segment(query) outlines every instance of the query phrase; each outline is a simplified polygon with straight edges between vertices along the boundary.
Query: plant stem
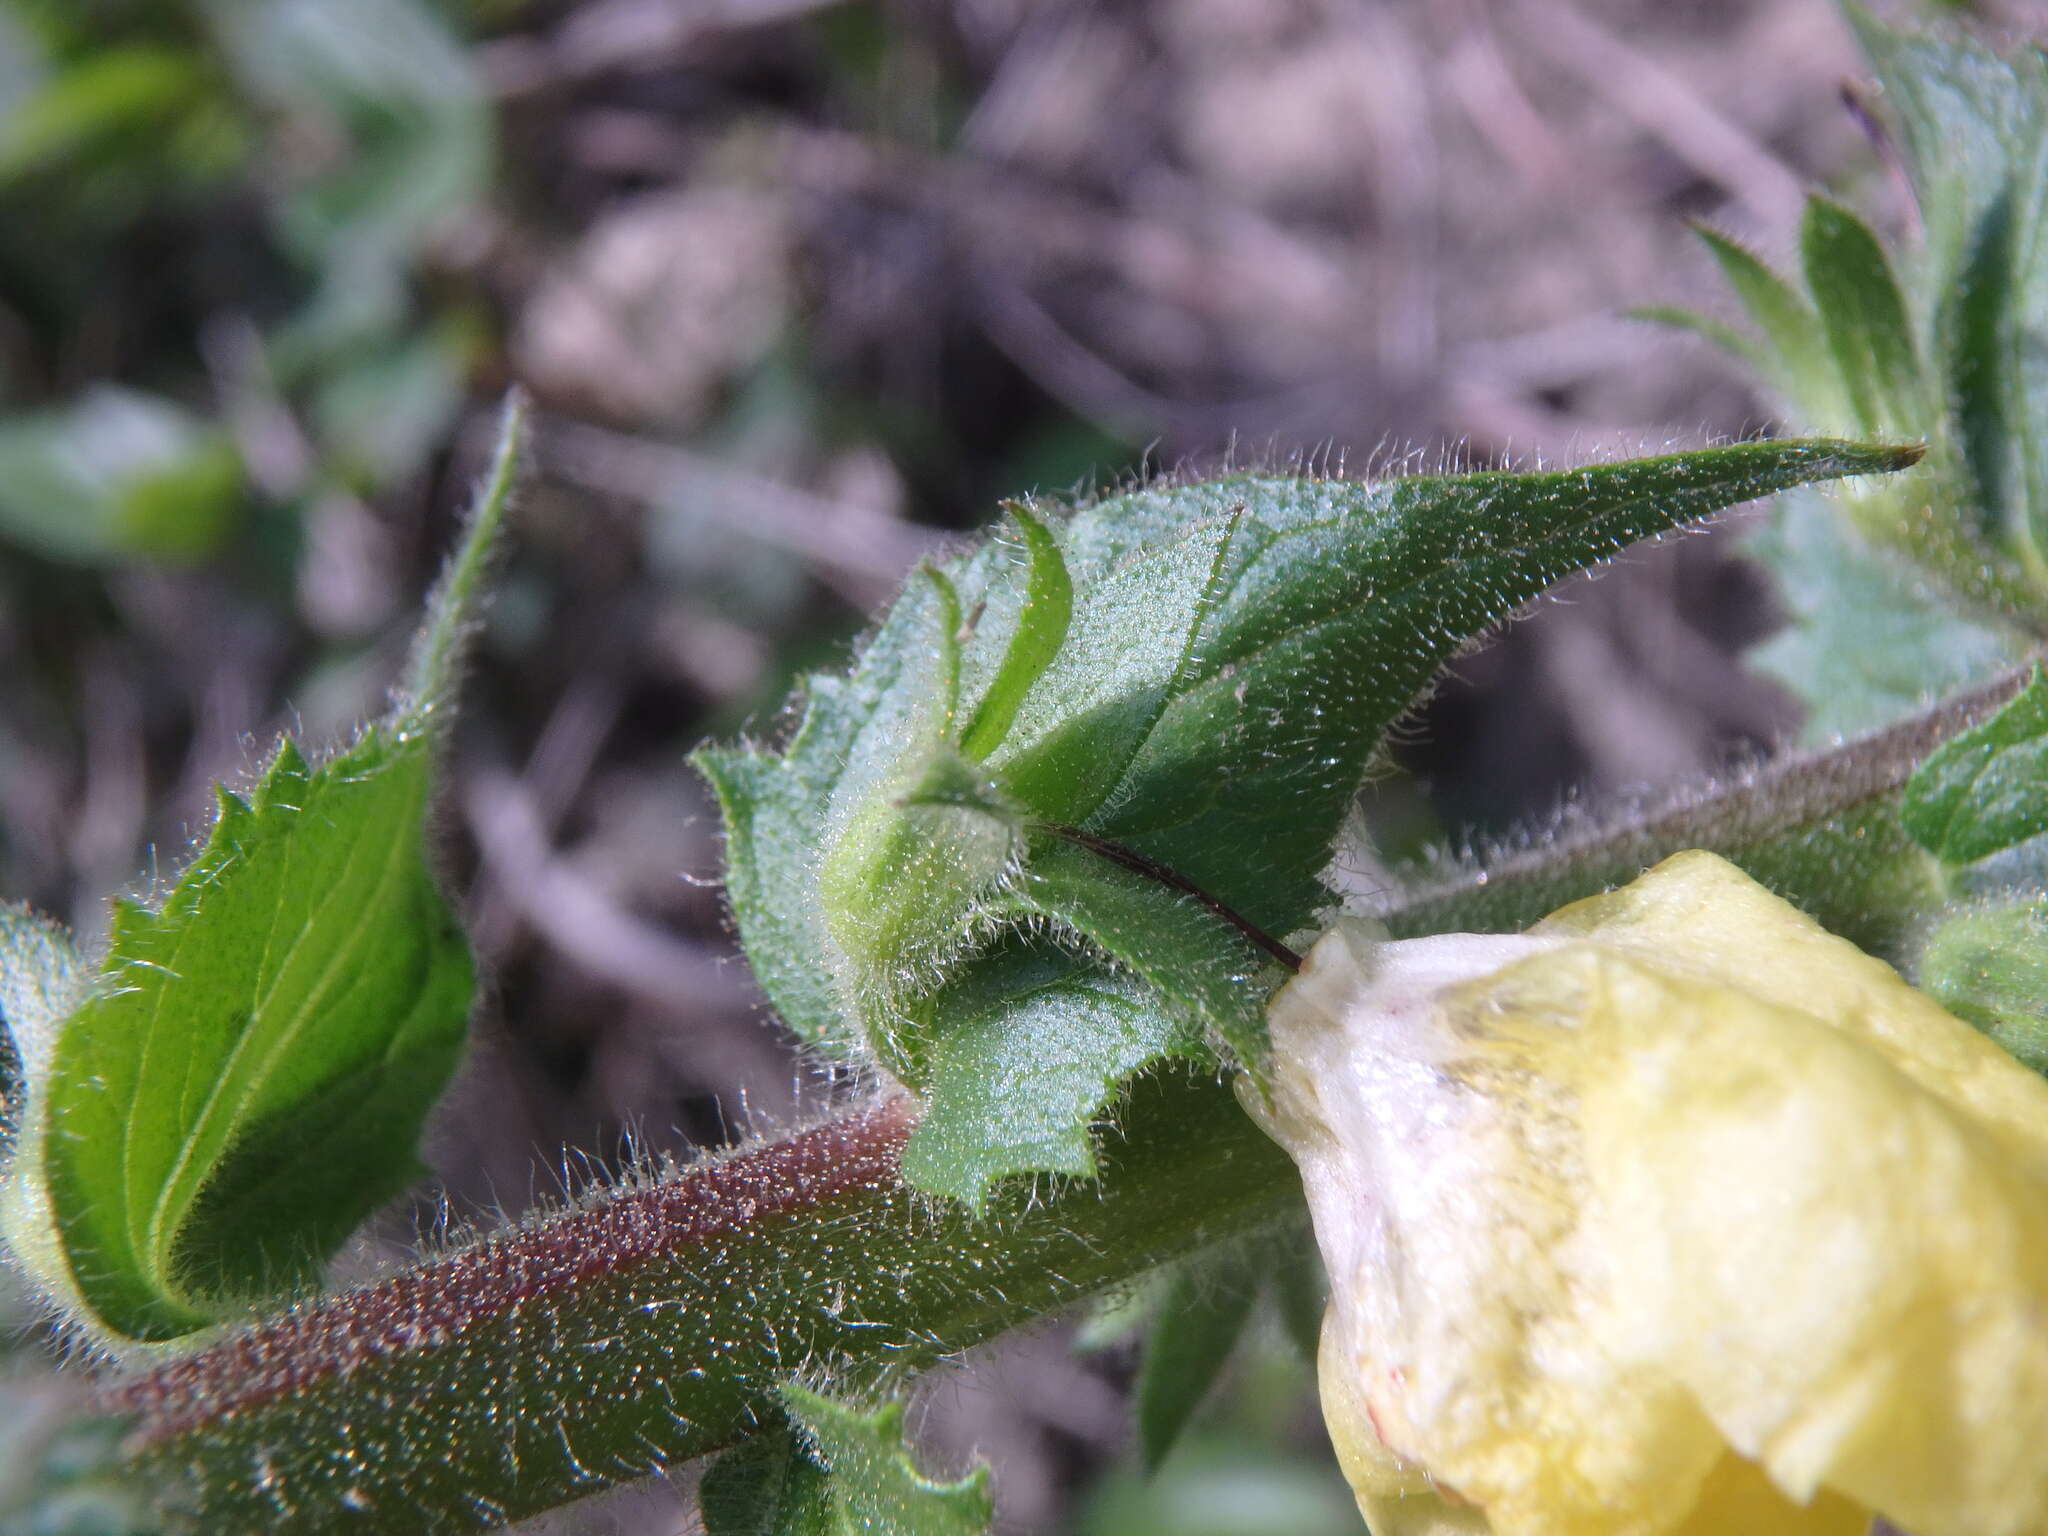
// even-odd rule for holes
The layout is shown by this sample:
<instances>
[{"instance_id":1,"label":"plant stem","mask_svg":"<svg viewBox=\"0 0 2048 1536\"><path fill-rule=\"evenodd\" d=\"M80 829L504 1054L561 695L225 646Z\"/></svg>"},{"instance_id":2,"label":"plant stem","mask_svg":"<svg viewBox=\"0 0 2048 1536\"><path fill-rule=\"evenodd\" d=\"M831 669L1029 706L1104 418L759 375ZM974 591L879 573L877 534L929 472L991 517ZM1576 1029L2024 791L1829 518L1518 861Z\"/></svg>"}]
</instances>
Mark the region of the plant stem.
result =
<instances>
[{"instance_id":1,"label":"plant stem","mask_svg":"<svg viewBox=\"0 0 2048 1536\"><path fill-rule=\"evenodd\" d=\"M184 1515L199 1530L438 1532L487 1528L708 1452L744 1436L791 1376L862 1393L1202 1245L1298 1208L1293 1165L1241 1114L1224 1084L1166 1073L1135 1087L1117 1144L1104 1150L1101 1182L1010 1186L981 1218L906 1190L894 1174L914 1114L903 1099L882 1100L790 1138L526 1222L386 1279L291 1309L107 1392L108 1407L139 1415L133 1443L146 1468L175 1478Z\"/></svg>"},{"instance_id":2,"label":"plant stem","mask_svg":"<svg viewBox=\"0 0 2048 1536\"><path fill-rule=\"evenodd\" d=\"M108 1407L137 1416L134 1453L173 1480L182 1511L199 1530L438 1532L481 1529L698 1456L745 1436L791 1376L863 1393L1198 1247L1295 1212L1300 1198L1291 1163L1250 1124L1224 1084L1170 1071L1137 1083L1102 1156L1099 1181L1011 1182L981 1217L905 1189L896 1165L916 1112L907 1099L880 1099L783 1140L636 1183L463 1244L402 1273L286 1310L105 1390ZM1638 811L1617 826L1560 835L1413 896L1383 914L1396 933L1517 927L1688 846L1720 849L1834 928L1866 942L1896 940L1940 904L1939 882L1896 826L1895 793L1929 749L1994 711L2022 682L2017 673L1870 740Z\"/></svg>"},{"instance_id":3,"label":"plant stem","mask_svg":"<svg viewBox=\"0 0 2048 1536\"><path fill-rule=\"evenodd\" d=\"M1993 714L2023 686L2030 670L2021 667L1886 730L1823 754L1784 758L1617 812L1610 806L1599 821L1568 815L1555 831L1524 846L1489 852L1445 875L1407 886L1379 914L1396 938L1451 931L1516 932L1572 900L1624 883L1670 853L1698 846L1720 852L1828 928L1873 952L1896 958L1903 942L1945 896L1940 868L1905 833L1896 816L1897 793L1932 748Z\"/></svg>"}]
</instances>

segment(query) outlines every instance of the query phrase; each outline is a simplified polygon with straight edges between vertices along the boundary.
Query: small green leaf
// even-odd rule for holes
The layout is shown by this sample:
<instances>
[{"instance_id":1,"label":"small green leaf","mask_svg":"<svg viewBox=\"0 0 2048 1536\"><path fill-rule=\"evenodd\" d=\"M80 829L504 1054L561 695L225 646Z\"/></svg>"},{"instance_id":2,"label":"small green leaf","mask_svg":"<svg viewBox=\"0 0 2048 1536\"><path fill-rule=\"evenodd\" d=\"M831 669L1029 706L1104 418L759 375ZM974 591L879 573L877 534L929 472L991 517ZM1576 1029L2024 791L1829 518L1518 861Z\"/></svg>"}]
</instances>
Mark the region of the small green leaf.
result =
<instances>
[{"instance_id":1,"label":"small green leaf","mask_svg":"<svg viewBox=\"0 0 2048 1536\"><path fill-rule=\"evenodd\" d=\"M1945 298L1950 279L1967 265L1992 205L2012 192L2027 204L2011 210L2013 224L2022 231L2034 228L2048 189L2048 58L2037 48L2019 48L2005 58L1953 29L1918 35L1890 28L1854 4L1844 7L1884 88L1884 102L1895 114L1925 233L1925 264L1933 297ZM2046 280L2037 262L2026 264L2026 273L2036 286Z\"/></svg>"},{"instance_id":2,"label":"small green leaf","mask_svg":"<svg viewBox=\"0 0 2048 1536\"><path fill-rule=\"evenodd\" d=\"M891 1402L868 1414L793 1384L782 1387L783 1404L797 1430L763 1434L761 1447L726 1454L707 1477L703 1507L707 1536L983 1536L993 1517L985 1466L952 1483L935 1483L918 1471L902 1443L902 1405Z\"/></svg>"},{"instance_id":3,"label":"small green leaf","mask_svg":"<svg viewBox=\"0 0 2048 1536\"><path fill-rule=\"evenodd\" d=\"M698 750L691 759L713 786L726 820L726 887L756 976L786 1024L808 1042L856 1055L870 1048L859 1027L858 981L893 975L892 957L865 942L899 924L915 927L915 913L866 914L852 904L869 847L891 840L886 818L921 779L950 735L958 698L960 601L945 575L923 567L864 647L849 677L818 675L806 680L802 724L781 756L751 748ZM841 901L836 908L826 900L823 872L837 861ZM856 847L839 852L851 823Z\"/></svg>"},{"instance_id":4,"label":"small green leaf","mask_svg":"<svg viewBox=\"0 0 2048 1536\"><path fill-rule=\"evenodd\" d=\"M1058 653L1066 638L1072 610L1072 583L1054 535L1033 515L1019 506L1011 514L1026 554L1027 570L1023 587L1005 586L1003 592L1018 592L1018 609L1007 650L960 739L963 752L983 759L1006 737L1027 694Z\"/></svg>"},{"instance_id":5,"label":"small green leaf","mask_svg":"<svg viewBox=\"0 0 2048 1536\"><path fill-rule=\"evenodd\" d=\"M1943 921L1927 939L1915 971L1914 982L1954 1014L1976 1026L2022 1062L2039 1072L2048 1073L2048 900L2039 899L1968 911Z\"/></svg>"},{"instance_id":6,"label":"small green leaf","mask_svg":"<svg viewBox=\"0 0 2048 1536\"><path fill-rule=\"evenodd\" d=\"M1091 1177L1097 1169L1092 1129L1132 1073L1163 1058L1209 1059L1198 1029L1159 1007L1143 983L1082 961L1049 945L1013 941L921 1004L931 1041L921 1074L928 1085L929 1106L903 1152L902 1175L912 1186L980 1208L992 1184L1017 1168Z\"/></svg>"},{"instance_id":7,"label":"small green leaf","mask_svg":"<svg viewBox=\"0 0 2048 1536\"><path fill-rule=\"evenodd\" d=\"M1901 803L1901 822L1914 839L1946 864L1961 865L1981 860L2048 832L2048 676L2037 666L2024 689L1989 721L1950 740L1928 757L1908 783Z\"/></svg>"},{"instance_id":8,"label":"small green leaf","mask_svg":"<svg viewBox=\"0 0 2048 1536\"><path fill-rule=\"evenodd\" d=\"M1850 211L1826 198L1810 198L1801 236L1806 278L1815 301L1823 332L1861 430L1877 435L1928 435L1939 429L1940 412L1925 386L1904 299L1883 247L1867 226Z\"/></svg>"},{"instance_id":9,"label":"small green leaf","mask_svg":"<svg viewBox=\"0 0 2048 1536\"><path fill-rule=\"evenodd\" d=\"M1175 1269L1147 1344L1135 1396L1140 1453L1147 1472L1156 1471L1202 1403L1233 1352L1251 1314L1266 1267L1256 1246L1244 1243L1186 1261Z\"/></svg>"},{"instance_id":10,"label":"small green leaf","mask_svg":"<svg viewBox=\"0 0 2048 1536\"><path fill-rule=\"evenodd\" d=\"M1127 563L1088 589L1058 654L1024 696L1002 750L991 759L1012 794L1042 817L1063 822L1081 822L1107 799L1170 701L1200 663L1194 648L1215 598L1219 575L1244 509L1242 505L1132 556Z\"/></svg>"},{"instance_id":11,"label":"small green leaf","mask_svg":"<svg viewBox=\"0 0 2048 1536\"><path fill-rule=\"evenodd\" d=\"M1941 318L1957 432L1985 531L2019 556L2037 585L2048 585L2048 329L2048 284L2029 255L2043 234L2039 194L2032 197L2032 228L2022 229L2015 213L2017 189L2007 189L1984 212Z\"/></svg>"},{"instance_id":12,"label":"small green leaf","mask_svg":"<svg viewBox=\"0 0 2048 1536\"><path fill-rule=\"evenodd\" d=\"M10 1181L9 1238L49 1288L81 1311L76 1321L105 1342L173 1339L313 1278L354 1226L416 1176L415 1138L460 1052L472 985L468 950L432 879L424 836L434 751L518 453L520 416L509 410L495 468L419 642L407 703L330 760L310 768L291 741L283 742L248 800L223 791L211 836L157 908L117 904L107 956L87 996L62 1025L24 1134L22 1176Z\"/></svg>"},{"instance_id":13,"label":"small green leaf","mask_svg":"<svg viewBox=\"0 0 2048 1536\"><path fill-rule=\"evenodd\" d=\"M1023 877L1009 901L1019 916L1047 919L1081 947L1093 947L1146 984L1163 1011L1209 1031L1245 1066L1256 1069L1265 1052L1265 964L1247 942L1196 900L1060 837L1042 834L1034 842Z\"/></svg>"},{"instance_id":14,"label":"small green leaf","mask_svg":"<svg viewBox=\"0 0 2048 1536\"><path fill-rule=\"evenodd\" d=\"M1626 318L1691 332L1763 377L1771 377L1778 366L1778 359L1772 350L1733 326L1677 305L1639 305L1625 311Z\"/></svg>"},{"instance_id":15,"label":"small green leaf","mask_svg":"<svg viewBox=\"0 0 2048 1536\"><path fill-rule=\"evenodd\" d=\"M1694 231L1716 261L1731 288L1761 332L1769 361L1762 371L1777 393L1794 408L1802 426L1843 430L1854 426L1840 378L1818 313L1787 281L1740 243L1708 226L1695 224Z\"/></svg>"},{"instance_id":16,"label":"small green leaf","mask_svg":"<svg viewBox=\"0 0 2048 1536\"><path fill-rule=\"evenodd\" d=\"M1745 547L1774 573L1791 621L1786 628L1750 652L1751 664L1792 691L1808 707L1800 738L1817 745L1873 731L1929 703L2019 664L2033 649L2027 635L1993 618L1965 614L1953 596L1916 572L1899 553L1872 547L1837 502L1809 491L1782 495Z\"/></svg>"}]
</instances>

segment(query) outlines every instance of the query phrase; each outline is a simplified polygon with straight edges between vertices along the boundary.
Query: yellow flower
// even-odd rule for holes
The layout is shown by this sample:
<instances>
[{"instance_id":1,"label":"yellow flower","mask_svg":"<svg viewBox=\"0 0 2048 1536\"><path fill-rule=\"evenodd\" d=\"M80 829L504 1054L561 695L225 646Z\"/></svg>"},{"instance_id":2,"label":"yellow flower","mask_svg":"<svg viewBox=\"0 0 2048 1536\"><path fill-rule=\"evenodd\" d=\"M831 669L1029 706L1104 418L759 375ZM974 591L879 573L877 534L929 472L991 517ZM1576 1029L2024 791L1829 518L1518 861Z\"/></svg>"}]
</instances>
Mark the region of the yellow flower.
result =
<instances>
[{"instance_id":1,"label":"yellow flower","mask_svg":"<svg viewBox=\"0 0 2048 1536\"><path fill-rule=\"evenodd\" d=\"M1863 1531L1874 1511L1919 1536L2035 1536L2048 1531L2048 1085L1870 958L1708 853L1672 858L1628 887L1563 909L1526 934L1377 942L1357 923L1332 929L1272 1005L1272 1102L1253 1111L1299 1162L1332 1286L1319 1371L1329 1430L1375 1536L1492 1532L1494 1536L1766 1536Z\"/></svg>"}]
</instances>

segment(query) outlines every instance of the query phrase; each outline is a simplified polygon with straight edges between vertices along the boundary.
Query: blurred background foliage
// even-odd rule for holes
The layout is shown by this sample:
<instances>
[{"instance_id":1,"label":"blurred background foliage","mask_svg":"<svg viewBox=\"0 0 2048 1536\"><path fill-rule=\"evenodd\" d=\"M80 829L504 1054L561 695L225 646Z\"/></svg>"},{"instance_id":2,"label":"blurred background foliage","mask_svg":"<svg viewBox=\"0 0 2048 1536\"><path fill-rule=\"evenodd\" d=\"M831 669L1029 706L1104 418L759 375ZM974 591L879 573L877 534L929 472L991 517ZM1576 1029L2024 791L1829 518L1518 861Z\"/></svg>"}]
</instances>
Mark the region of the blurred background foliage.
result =
<instances>
[{"instance_id":1,"label":"blurred background foliage","mask_svg":"<svg viewBox=\"0 0 2048 1536\"><path fill-rule=\"evenodd\" d=\"M106 895L150 886L205 825L213 779L237 780L281 728L324 742L380 706L502 389L523 381L540 403L539 457L466 706L442 818L446 859L492 981L479 1047L431 1148L456 1208L517 1207L642 1145L668 1150L788 1121L822 1093L760 1016L720 912L715 814L682 753L705 734L771 730L790 675L839 653L920 552L981 524L1004 497L1229 460L1349 468L1521 465L1693 444L1771 426L1768 407L1704 344L1622 318L1645 301L1731 309L1683 220L1703 219L1772 255L1791 251L1806 189L1833 185L1891 236L1913 227L1895 163L1839 95L1862 64L1830 0L140 0L3 0L0 19L0 889L97 933ZM1799 726L1791 699L1735 659L1779 621L1770 590L1721 531L1635 555L1459 665L1367 800L1383 849L1502 830L1578 785L1595 794L1710 770ZM1233 1379L1149 1483L1121 1470L1138 1346L1097 1318L1098 1349L1070 1353L1067 1328L1004 1343L923 1390L922 1431L940 1461L990 1454L1006 1529L1109 1536L1356 1531L1348 1500L1319 1452L1304 1363L1279 1327L1255 1329ZM686 1501L661 1486L548 1528L674 1531ZM1 1408L27 1446L63 1389L24 1365ZM1994 38L2040 30L2042 10L2019 0L1977 14ZM361 1262L405 1247L414 1215L401 1212Z\"/></svg>"}]
</instances>

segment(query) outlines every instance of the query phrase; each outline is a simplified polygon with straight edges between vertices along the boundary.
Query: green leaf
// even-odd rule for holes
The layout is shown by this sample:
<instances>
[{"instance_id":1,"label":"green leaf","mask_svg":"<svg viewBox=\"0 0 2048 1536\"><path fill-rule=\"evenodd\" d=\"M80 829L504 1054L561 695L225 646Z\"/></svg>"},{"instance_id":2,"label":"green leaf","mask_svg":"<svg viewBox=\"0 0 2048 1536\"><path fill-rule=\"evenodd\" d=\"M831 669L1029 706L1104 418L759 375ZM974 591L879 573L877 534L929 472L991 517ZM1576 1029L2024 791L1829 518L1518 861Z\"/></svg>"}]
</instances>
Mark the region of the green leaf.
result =
<instances>
[{"instance_id":1,"label":"green leaf","mask_svg":"<svg viewBox=\"0 0 2048 1536\"><path fill-rule=\"evenodd\" d=\"M1810 198L1802 230L1802 251L1807 281L1817 308L1822 329L1861 431L1879 435L1935 435L1940 427L1940 409L1925 387L1906 305L1889 260L1876 236L1850 211L1823 197Z\"/></svg>"},{"instance_id":2,"label":"green leaf","mask_svg":"<svg viewBox=\"0 0 2048 1536\"><path fill-rule=\"evenodd\" d=\"M1733 326L1677 305L1638 305L1624 312L1626 318L1691 332L1761 376L1771 376L1779 361L1772 350Z\"/></svg>"},{"instance_id":3,"label":"green leaf","mask_svg":"<svg viewBox=\"0 0 2048 1536\"><path fill-rule=\"evenodd\" d=\"M1565 574L1590 566L1642 538L1788 484L1889 469L1911 461L1914 450L1862 449L1827 443L1758 443L1549 474L1420 478L1379 484L1254 483L1235 490L1246 511L1186 674L1134 760L1084 828L1176 871L1271 934L1305 927L1329 897L1319 878L1344 815L1384 735L1455 651Z\"/></svg>"},{"instance_id":4,"label":"green leaf","mask_svg":"<svg viewBox=\"0 0 2048 1536\"><path fill-rule=\"evenodd\" d=\"M1970 506L1977 536L2019 563L2032 587L2032 600L2021 609L2038 614L2048 581L2048 264L2039 259L2048 230L2048 61L2038 49L2020 48L2007 59L1953 31L1918 36L1890 29L1853 5L1849 16L1884 88L1883 102L1895 121L1925 231L1905 266L1914 316L1932 342L1949 408L1949 431L1960 457L1957 496Z\"/></svg>"},{"instance_id":5,"label":"green leaf","mask_svg":"<svg viewBox=\"0 0 2048 1536\"><path fill-rule=\"evenodd\" d=\"M0 140L0 177L10 180L94 150L115 154L154 135L162 136L165 124L187 111L208 91L204 57L198 53L150 43L109 44L74 59L11 105Z\"/></svg>"},{"instance_id":6,"label":"green leaf","mask_svg":"<svg viewBox=\"0 0 2048 1536\"><path fill-rule=\"evenodd\" d=\"M892 1403L867 1414L793 1384L782 1387L783 1404L797 1430L773 1429L720 1458L705 1479L700 1502L707 1536L938 1536L983 1536L993 1516L985 1466L952 1483L936 1483L918 1471L903 1446L901 1405Z\"/></svg>"},{"instance_id":7,"label":"green leaf","mask_svg":"<svg viewBox=\"0 0 2048 1536\"><path fill-rule=\"evenodd\" d=\"M1090 1177L1097 1171L1092 1129L1131 1074L1162 1058L1209 1059L1198 1029L1158 1006L1143 984L1130 977L1086 963L1049 945L1015 942L1003 947L921 1005L921 1013L945 1026L927 1028L932 1042L922 1068L930 1105L903 1152L902 1175L914 1187L980 1207L994 1182L1017 1168Z\"/></svg>"},{"instance_id":8,"label":"green leaf","mask_svg":"<svg viewBox=\"0 0 2048 1536\"><path fill-rule=\"evenodd\" d=\"M1213 913L1190 897L1060 837L1040 835L1009 905L1021 916L1047 919L1081 948L1092 947L1145 983L1161 1011L1211 1031L1243 1065L1256 1070L1265 1051L1265 964L1240 935L1221 925Z\"/></svg>"},{"instance_id":9,"label":"green leaf","mask_svg":"<svg viewBox=\"0 0 2048 1536\"><path fill-rule=\"evenodd\" d=\"M2048 1073L2048 900L2038 899L1977 909L1945 919L1928 938L1915 967L1914 982L1950 1011L1979 1028L2018 1059L2038 1072Z\"/></svg>"},{"instance_id":10,"label":"green leaf","mask_svg":"<svg viewBox=\"0 0 2048 1536\"><path fill-rule=\"evenodd\" d=\"M858 1011L867 995L910 989L966 944L977 926L977 906L1013 869L1021 825L1000 787L961 754L953 738L959 707L961 607L951 581L925 567L898 606L900 642L912 670L887 695L853 742L852 756L827 808L817 886L830 938L847 963L846 1000Z\"/></svg>"},{"instance_id":11,"label":"green leaf","mask_svg":"<svg viewBox=\"0 0 2048 1536\"><path fill-rule=\"evenodd\" d=\"M415 1137L460 1054L471 990L469 953L428 867L425 827L435 746L517 459L520 418L509 411L494 472L418 646L407 703L317 768L284 741L249 799L224 792L207 842L157 908L117 903L107 955L88 995L61 1027L24 1136L25 1176L10 1181L9 1235L48 1286L82 1311L77 1321L104 1341L173 1339L313 1278L354 1226L416 1176Z\"/></svg>"},{"instance_id":12,"label":"green leaf","mask_svg":"<svg viewBox=\"0 0 2048 1536\"><path fill-rule=\"evenodd\" d=\"M1059 652L1065 640L1072 615L1072 583L1055 537L1035 516L1019 506L1011 514L1026 556L1026 573L1021 587L1011 583L1002 589L1003 594L1016 593L1018 609L1003 658L960 738L963 751L974 757L986 757L1008 733L1028 693Z\"/></svg>"},{"instance_id":13,"label":"green leaf","mask_svg":"<svg viewBox=\"0 0 2048 1536\"><path fill-rule=\"evenodd\" d=\"M1215 1383L1252 1314L1266 1267L1256 1246L1244 1243L1185 1262L1175 1269L1146 1347L1135 1396L1140 1454L1147 1472L1157 1470Z\"/></svg>"},{"instance_id":14,"label":"green leaf","mask_svg":"<svg viewBox=\"0 0 2048 1536\"><path fill-rule=\"evenodd\" d=\"M2007 59L1953 29L1918 35L1889 28L1856 4L1844 7L1884 88L1884 102L1895 114L1924 229L1930 295L1945 298L1948 280L1968 263L1988 214L2001 199L2016 194L2032 206L2014 210L2017 227L2031 229L2048 188L2042 173L2048 162L2048 61L2037 48L2019 48ZM2032 264L2034 282L2042 281L2037 264Z\"/></svg>"},{"instance_id":15,"label":"green leaf","mask_svg":"<svg viewBox=\"0 0 2048 1536\"><path fill-rule=\"evenodd\" d=\"M1780 397L1790 403L1802 426L1847 429L1854 425L1840 378L1818 313L1789 283L1739 242L1705 225L1694 224L1694 232L1710 252L1755 325L1761 330L1769 362L1760 369Z\"/></svg>"},{"instance_id":16,"label":"green leaf","mask_svg":"<svg viewBox=\"0 0 2048 1536\"><path fill-rule=\"evenodd\" d=\"M187 560L210 554L229 529L241 494L240 462L224 434L167 400L109 386L95 386L66 408L10 416L0 423L0 533L48 558L84 565L136 558Z\"/></svg>"},{"instance_id":17,"label":"green leaf","mask_svg":"<svg viewBox=\"0 0 2048 1536\"><path fill-rule=\"evenodd\" d=\"M1195 647L1218 590L1224 563L1244 511L1242 505L1133 555L1127 563L1091 586L1068 628L1066 642L1023 699L1008 737L991 760L1012 794L1044 818L1081 823L1109 797L1172 698L1186 687L1201 662Z\"/></svg>"},{"instance_id":18,"label":"green leaf","mask_svg":"<svg viewBox=\"0 0 2048 1536\"><path fill-rule=\"evenodd\" d=\"M1066 1001L1035 1002L1058 1053L1093 1040L1098 1057L1061 1060L1035 1079L1047 1099L979 1158L960 1151L961 1128L991 1120L969 1083L974 1063L1015 1058L1021 1017L929 1007L1010 929L1048 926L1081 959L1138 979L1164 1017L1154 1039L1180 1042L1179 1024L1198 1024L1249 1066L1259 1059L1268 969L1236 925L1183 891L1190 885L1270 935L1304 928L1332 896L1320 878L1342 819L1382 737L1452 653L1556 580L1642 538L1793 483L1900 468L1918 451L1810 442L1756 443L1559 473L1354 482L1243 476L1136 491L1043 522L1070 594L1062 625L1055 562L1029 533L916 577L845 677L808 680L801 722L780 754L756 746L697 755L726 815L729 898L750 958L773 1003L801 1037L885 1064L924 1094L937 1130L910 1166L927 1188L980 1191L1002 1171L1074 1170L1116 1075L1142 1068L1130 1030ZM969 729L992 745L978 768L961 762L955 721L978 689Z\"/></svg>"},{"instance_id":19,"label":"green leaf","mask_svg":"<svg viewBox=\"0 0 2048 1536\"><path fill-rule=\"evenodd\" d=\"M1815 745L1866 733L2021 662L2033 649L2026 634L1994 619L1967 615L1951 594L1915 571L1902 555L1870 546L1839 504L1810 491L1784 494L1745 547L1774 573L1791 620L1786 628L1750 652L1750 663L1788 688L1808 707L1800 738Z\"/></svg>"},{"instance_id":20,"label":"green leaf","mask_svg":"<svg viewBox=\"0 0 2048 1536\"><path fill-rule=\"evenodd\" d=\"M1930 755L1907 784L1901 804L1900 820L1912 837L1947 865L1963 865L1987 858L2048 832L2048 676L2037 666L2024 689L1990 720L1951 739Z\"/></svg>"}]
</instances>

